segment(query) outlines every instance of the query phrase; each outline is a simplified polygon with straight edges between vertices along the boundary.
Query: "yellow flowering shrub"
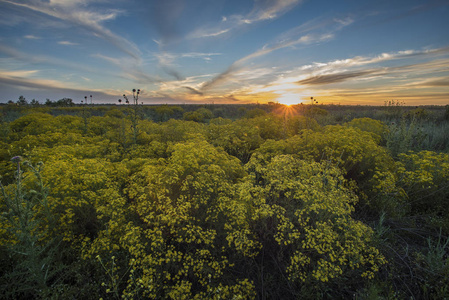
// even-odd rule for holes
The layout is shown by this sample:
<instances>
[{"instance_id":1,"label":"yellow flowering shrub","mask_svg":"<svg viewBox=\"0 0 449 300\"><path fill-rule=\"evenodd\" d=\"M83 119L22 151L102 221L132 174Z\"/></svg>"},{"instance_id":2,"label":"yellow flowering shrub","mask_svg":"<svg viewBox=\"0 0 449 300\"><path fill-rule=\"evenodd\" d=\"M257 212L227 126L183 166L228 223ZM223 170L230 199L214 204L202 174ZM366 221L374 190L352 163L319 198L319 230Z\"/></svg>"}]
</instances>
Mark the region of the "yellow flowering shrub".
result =
<instances>
[{"instance_id":1,"label":"yellow flowering shrub","mask_svg":"<svg viewBox=\"0 0 449 300\"><path fill-rule=\"evenodd\" d=\"M446 200L449 194L449 154L445 153L439 153L427 151L402 153L398 155L398 160L395 164L393 170L381 171L377 171L373 178L373 189L379 198L384 197L383 205L382 209L391 212L399 212L416 215L417 214L429 214L433 223L438 226L442 226L449 230L448 224L445 224L446 215L448 211Z\"/></svg>"},{"instance_id":2,"label":"yellow flowering shrub","mask_svg":"<svg viewBox=\"0 0 449 300\"><path fill-rule=\"evenodd\" d=\"M387 135L389 131L388 126L383 123L383 122L369 118L356 118L344 124L345 126L357 128L365 132L370 132L372 135L374 139L378 143L385 141Z\"/></svg>"},{"instance_id":3,"label":"yellow flowering shrub","mask_svg":"<svg viewBox=\"0 0 449 300\"><path fill-rule=\"evenodd\" d=\"M56 132L65 133L82 133L82 124L83 122L81 117L62 115L55 117L46 113L36 112L32 112L10 123L10 133L8 137L11 141L21 139L28 135L28 136L37 135L48 134Z\"/></svg>"},{"instance_id":4,"label":"yellow flowering shrub","mask_svg":"<svg viewBox=\"0 0 449 300\"><path fill-rule=\"evenodd\" d=\"M336 126L326 126L323 131L313 132L305 130L299 135L286 140L287 146L286 153L294 154L301 158L308 159L312 159L316 161L328 160L334 162L346 172L345 176L357 181L359 185L363 187L373 175L377 169L385 170L391 168L394 162L387 150L379 145L371 133L367 132L351 127Z\"/></svg>"},{"instance_id":5,"label":"yellow flowering shrub","mask_svg":"<svg viewBox=\"0 0 449 300\"><path fill-rule=\"evenodd\" d=\"M376 232L353 215L364 216L360 198L371 206L370 217L377 211L398 212L395 216L411 213L448 232L447 209L449 162L448 154L425 151L399 154L395 163L386 149L379 145L385 129L382 123L369 119L356 119L342 126L320 127L314 119L303 117L282 117L262 114L248 120L211 119L210 124L175 120L158 124L143 118L132 119L133 109L111 110L104 117L92 116L96 110L85 107L70 111L81 116L53 116L41 113L26 115L7 125L9 131L0 142L0 171L7 196L14 196L13 184L17 165L10 162L12 156L21 155L34 164L43 160L41 193L49 205L33 206L30 216L38 222L28 234L43 245L57 240L55 249L65 250L58 258L61 266L70 265L71 272L56 270L60 280L47 280L44 284L59 284L58 288L47 289L47 298L73 298L79 295L83 298L166 299L277 299L330 297L339 298L353 297L353 291L367 287L387 260L374 245L379 246L387 256L389 252L379 241L383 231L375 227ZM17 240L10 232L22 232L3 219L0 228L0 254L8 258ZM26 206L28 198L38 200L33 191L40 191L32 177L25 172L21 186L30 193L19 200ZM1 263L9 272L16 267L2 258ZM6 201L2 200L0 207L2 213L8 212ZM84 279L89 287L84 289Z\"/></svg>"},{"instance_id":6,"label":"yellow flowering shrub","mask_svg":"<svg viewBox=\"0 0 449 300\"><path fill-rule=\"evenodd\" d=\"M352 278L356 281L356 276L368 278L373 278L375 274L385 262L384 258L371 242L373 232L370 227L351 218L357 198L339 170L332 165L301 160L291 155L282 155L274 156L271 161L263 160L262 154L254 155L247 166L250 175L246 183L242 185L240 195L244 200L248 198L254 199L250 214L253 220L253 231L264 231L259 233L264 237L261 242L264 248L273 249L277 257L283 259L278 261L287 273L290 281L299 285L306 283L319 287L321 282L336 282L342 278Z\"/></svg>"},{"instance_id":7,"label":"yellow flowering shrub","mask_svg":"<svg viewBox=\"0 0 449 300\"><path fill-rule=\"evenodd\" d=\"M169 147L170 156L144 165L130 177L126 191L130 204L129 213L135 215L134 220L123 225L126 228L119 240L120 248L128 253L130 267L133 272L128 277L127 285L122 294L126 297L142 297L181 299L229 298L240 295L243 299L252 298L254 294L254 288L251 283L243 278L231 275L236 261L255 255L260 246L254 238L245 217L244 203L237 201L233 195L233 185L245 174L239 161L202 140L197 140L173 145ZM106 245L111 243L112 239L103 234L97 239L104 241L97 243Z\"/></svg>"},{"instance_id":8,"label":"yellow flowering shrub","mask_svg":"<svg viewBox=\"0 0 449 300\"><path fill-rule=\"evenodd\" d=\"M276 115L272 114L260 116L247 120L245 123L258 129L260 137L264 140L269 139L280 139L285 137L286 133L286 128L285 120L283 120L281 116Z\"/></svg>"},{"instance_id":9,"label":"yellow flowering shrub","mask_svg":"<svg viewBox=\"0 0 449 300\"><path fill-rule=\"evenodd\" d=\"M251 156L252 152L262 144L263 140L260 135L260 129L247 121L248 120L240 120L231 123L223 122L212 122L207 128L207 140L215 146L223 148L227 153L238 158L243 162L247 162Z\"/></svg>"},{"instance_id":10,"label":"yellow flowering shrub","mask_svg":"<svg viewBox=\"0 0 449 300\"><path fill-rule=\"evenodd\" d=\"M35 135L59 130L53 125L54 117L49 114L43 113L31 113L13 121L10 124L10 129L9 140L17 140L27 135Z\"/></svg>"},{"instance_id":11,"label":"yellow flowering shrub","mask_svg":"<svg viewBox=\"0 0 449 300\"><path fill-rule=\"evenodd\" d=\"M191 121L187 121L170 119L170 120L161 124L153 129L152 132L158 136L158 141L165 143L174 143L188 141L192 139L196 139L201 138L205 136L205 125L203 124Z\"/></svg>"},{"instance_id":12,"label":"yellow flowering shrub","mask_svg":"<svg viewBox=\"0 0 449 300\"><path fill-rule=\"evenodd\" d=\"M57 228L66 241L80 245L87 240L92 240L96 238L99 232L109 220L120 217L120 209L123 205L124 198L119 193L120 181L123 181L127 174L126 168L119 164L113 164L101 159L80 159L67 154L60 154L48 159L42 172L45 183L50 189L48 200L54 214L58 216L59 222Z\"/></svg>"},{"instance_id":13,"label":"yellow flowering shrub","mask_svg":"<svg viewBox=\"0 0 449 300\"><path fill-rule=\"evenodd\" d=\"M300 130L309 129L313 131L317 131L321 129L320 125L318 123L315 119L309 117L303 116L289 116L286 121L287 130L288 136L293 136L300 133L302 131Z\"/></svg>"}]
</instances>

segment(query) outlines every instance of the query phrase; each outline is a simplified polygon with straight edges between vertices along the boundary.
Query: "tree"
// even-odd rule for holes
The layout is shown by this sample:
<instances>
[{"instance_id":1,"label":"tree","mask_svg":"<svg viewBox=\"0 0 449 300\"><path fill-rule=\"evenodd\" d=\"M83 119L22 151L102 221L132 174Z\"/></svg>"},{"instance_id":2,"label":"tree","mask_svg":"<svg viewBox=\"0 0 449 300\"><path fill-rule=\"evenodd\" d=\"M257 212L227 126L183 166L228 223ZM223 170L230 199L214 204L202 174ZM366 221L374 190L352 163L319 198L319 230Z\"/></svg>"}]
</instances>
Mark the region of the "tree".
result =
<instances>
[{"instance_id":1,"label":"tree","mask_svg":"<svg viewBox=\"0 0 449 300\"><path fill-rule=\"evenodd\" d=\"M70 98L65 98L58 100L56 103L57 106L74 106L73 100Z\"/></svg>"},{"instance_id":2,"label":"tree","mask_svg":"<svg viewBox=\"0 0 449 300\"><path fill-rule=\"evenodd\" d=\"M19 100L17 102L18 105L27 105L28 103L24 96L21 95L19 98Z\"/></svg>"},{"instance_id":3,"label":"tree","mask_svg":"<svg viewBox=\"0 0 449 300\"><path fill-rule=\"evenodd\" d=\"M30 102L30 104L35 106L39 105L39 101L35 99L31 99L33 100Z\"/></svg>"}]
</instances>

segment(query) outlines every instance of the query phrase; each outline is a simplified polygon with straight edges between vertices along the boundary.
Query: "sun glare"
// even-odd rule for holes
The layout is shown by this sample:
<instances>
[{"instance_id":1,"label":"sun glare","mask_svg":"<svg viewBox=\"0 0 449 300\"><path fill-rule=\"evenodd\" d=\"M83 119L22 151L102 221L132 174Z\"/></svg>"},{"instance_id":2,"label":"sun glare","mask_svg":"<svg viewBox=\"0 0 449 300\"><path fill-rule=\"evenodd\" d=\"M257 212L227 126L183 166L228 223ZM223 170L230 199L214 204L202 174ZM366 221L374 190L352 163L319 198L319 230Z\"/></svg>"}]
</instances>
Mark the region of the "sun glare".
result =
<instances>
[{"instance_id":1,"label":"sun glare","mask_svg":"<svg viewBox=\"0 0 449 300\"><path fill-rule=\"evenodd\" d=\"M295 93L287 93L283 94L279 97L276 99L280 102L279 103L286 105L294 105L300 103L301 101L300 95Z\"/></svg>"}]
</instances>

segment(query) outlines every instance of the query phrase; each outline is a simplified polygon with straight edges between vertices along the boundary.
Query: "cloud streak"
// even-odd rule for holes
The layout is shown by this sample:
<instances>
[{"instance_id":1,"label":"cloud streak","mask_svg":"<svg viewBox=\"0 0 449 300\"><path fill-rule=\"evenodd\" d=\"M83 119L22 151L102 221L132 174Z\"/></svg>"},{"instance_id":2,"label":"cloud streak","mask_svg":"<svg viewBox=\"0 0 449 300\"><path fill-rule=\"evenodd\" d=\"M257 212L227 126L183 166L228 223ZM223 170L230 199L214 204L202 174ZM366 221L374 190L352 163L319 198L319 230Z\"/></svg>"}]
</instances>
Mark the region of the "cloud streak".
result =
<instances>
[{"instance_id":1,"label":"cloud streak","mask_svg":"<svg viewBox=\"0 0 449 300\"><path fill-rule=\"evenodd\" d=\"M422 85L432 87L449 87L449 77L444 77L446 78L442 78L434 79L430 80L423 83L422 84Z\"/></svg>"},{"instance_id":2,"label":"cloud streak","mask_svg":"<svg viewBox=\"0 0 449 300\"><path fill-rule=\"evenodd\" d=\"M201 95L205 94L200 91L194 88L188 86L184 86L184 88L188 90L193 94L199 95L203 96Z\"/></svg>"},{"instance_id":3,"label":"cloud streak","mask_svg":"<svg viewBox=\"0 0 449 300\"><path fill-rule=\"evenodd\" d=\"M63 45L71 46L78 45L80 44L68 41L59 41L58 44Z\"/></svg>"},{"instance_id":4,"label":"cloud streak","mask_svg":"<svg viewBox=\"0 0 449 300\"><path fill-rule=\"evenodd\" d=\"M118 49L136 59L138 59L141 55L140 51L136 45L122 37L115 34L101 24L102 22L114 19L122 12L118 10L110 10L106 12L102 12L90 11L84 8L87 6L90 1L73 1L63 0L46 2L39 0L20 1L6 0L0 0L2 2L34 11L60 20L66 22L70 22L73 24L86 29L90 32L113 45Z\"/></svg>"},{"instance_id":5,"label":"cloud streak","mask_svg":"<svg viewBox=\"0 0 449 300\"><path fill-rule=\"evenodd\" d=\"M96 54L92 56L101 59L110 63L119 68L121 72L119 76L135 82L141 84L155 83L159 83L163 81L163 80L155 76L150 75L141 70L140 66L140 62L136 62L134 59L126 58L116 58L110 57L100 54Z\"/></svg>"},{"instance_id":6,"label":"cloud streak","mask_svg":"<svg viewBox=\"0 0 449 300\"><path fill-rule=\"evenodd\" d=\"M3 53L7 55L11 58L20 61L35 64L46 64L54 66L68 68L73 70L77 70L101 74L100 71L92 67L84 66L81 64L60 59L53 57L42 55L34 55L23 52L17 49L1 45L0 46L0 53Z\"/></svg>"},{"instance_id":7,"label":"cloud streak","mask_svg":"<svg viewBox=\"0 0 449 300\"><path fill-rule=\"evenodd\" d=\"M288 41L284 41L271 46L267 46L240 59L236 61L228 67L228 69L220 74L214 78L209 82L205 83L202 89L205 90L211 89L213 87L223 83L227 81L233 77L238 71L242 69L245 63L256 58L261 57L270 53L274 51L293 46L301 44L305 44L303 45L314 43L323 42L332 38L333 38L333 34L325 34L320 36L306 35L299 38L295 40Z\"/></svg>"},{"instance_id":8,"label":"cloud streak","mask_svg":"<svg viewBox=\"0 0 449 300\"><path fill-rule=\"evenodd\" d=\"M28 39L39 40L40 38L40 37L32 35L25 35L24 38Z\"/></svg>"},{"instance_id":9,"label":"cloud streak","mask_svg":"<svg viewBox=\"0 0 449 300\"><path fill-rule=\"evenodd\" d=\"M299 45L305 45L318 44L333 39L336 32L349 25L354 21L348 17L342 21L341 19L335 19L325 22L314 22L314 24L304 24L288 31L280 35L275 42L266 45L262 48L234 62L223 72L218 75L210 81L204 84L202 90L208 90L216 86L224 83L228 81L249 61L266 55L278 50Z\"/></svg>"},{"instance_id":10,"label":"cloud streak","mask_svg":"<svg viewBox=\"0 0 449 300\"><path fill-rule=\"evenodd\" d=\"M194 52L178 53L162 52L164 53L156 54L155 56L158 62L158 66L167 74L179 81L186 79L179 71L177 71L175 62L180 59L202 59L205 61L210 61L213 59L210 57L221 55L221 53L206 53Z\"/></svg>"},{"instance_id":11,"label":"cloud streak","mask_svg":"<svg viewBox=\"0 0 449 300\"><path fill-rule=\"evenodd\" d=\"M215 27L199 28L194 31L187 36L188 39L215 38L240 29L244 27L264 21L276 19L284 14L302 2L302 0L255 0L253 8L247 15L232 15L227 17L223 17L219 25Z\"/></svg>"},{"instance_id":12,"label":"cloud streak","mask_svg":"<svg viewBox=\"0 0 449 300\"><path fill-rule=\"evenodd\" d=\"M375 70L368 70L364 71L344 72L341 73L322 75L309 77L309 78L298 81L297 84L304 85L314 85L331 84L346 81L353 78L360 77L367 75L370 75L376 72Z\"/></svg>"},{"instance_id":13,"label":"cloud streak","mask_svg":"<svg viewBox=\"0 0 449 300\"><path fill-rule=\"evenodd\" d=\"M76 88L72 88L68 87L66 83L54 80L40 79L28 78L28 76L36 74L38 72L35 70L28 71L0 71L0 83L24 88L40 89L45 90L45 89L74 90L80 90Z\"/></svg>"}]
</instances>

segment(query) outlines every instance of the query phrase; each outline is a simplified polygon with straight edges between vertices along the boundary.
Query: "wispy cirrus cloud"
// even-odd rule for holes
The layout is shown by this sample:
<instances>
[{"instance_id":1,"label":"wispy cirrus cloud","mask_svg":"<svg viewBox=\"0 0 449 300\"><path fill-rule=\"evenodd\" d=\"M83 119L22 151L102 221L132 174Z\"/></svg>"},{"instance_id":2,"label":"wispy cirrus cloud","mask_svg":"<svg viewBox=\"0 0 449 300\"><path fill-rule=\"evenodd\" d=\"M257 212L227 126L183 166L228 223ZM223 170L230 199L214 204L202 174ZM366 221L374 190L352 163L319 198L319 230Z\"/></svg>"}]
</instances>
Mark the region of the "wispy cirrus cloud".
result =
<instances>
[{"instance_id":1,"label":"wispy cirrus cloud","mask_svg":"<svg viewBox=\"0 0 449 300\"><path fill-rule=\"evenodd\" d=\"M202 96L203 94L202 92L192 87L188 86L184 86L184 88L188 90L193 94L200 95Z\"/></svg>"},{"instance_id":2,"label":"wispy cirrus cloud","mask_svg":"<svg viewBox=\"0 0 449 300\"><path fill-rule=\"evenodd\" d=\"M163 1L149 1L144 4L143 8L150 17L146 20L156 32L158 35L158 39L152 39L158 46L161 52L156 56L158 61L158 67L168 75L179 81L184 79L183 75L172 65L173 59L172 55L167 50L172 44L177 42L182 39L180 33L178 26L178 20L184 9L184 0L167 0Z\"/></svg>"},{"instance_id":3,"label":"wispy cirrus cloud","mask_svg":"<svg viewBox=\"0 0 449 300\"><path fill-rule=\"evenodd\" d=\"M433 78L426 81L419 83L423 86L432 87L449 87L449 77L441 77L437 78Z\"/></svg>"},{"instance_id":4,"label":"wispy cirrus cloud","mask_svg":"<svg viewBox=\"0 0 449 300\"><path fill-rule=\"evenodd\" d=\"M163 81L162 79L155 76L150 75L145 72L141 70L141 65L140 61L137 61L133 59L125 57L121 58L115 58L100 54L95 54L91 56L101 59L110 63L115 66L119 67L120 71L117 75L140 84L159 83Z\"/></svg>"},{"instance_id":5,"label":"wispy cirrus cloud","mask_svg":"<svg viewBox=\"0 0 449 300\"><path fill-rule=\"evenodd\" d=\"M167 0L163 1L149 1L144 4L142 10L146 12L150 17L145 20L156 33L159 37L153 40L158 46L160 53L153 55L156 57L158 64L158 68L171 77L179 81L186 79L174 62L180 58L186 58L189 54L192 58L198 55L202 55L201 53L177 54L170 51L171 46L177 43L184 38L181 34L182 29L178 27L178 22L187 4L182 0ZM211 60L210 55L203 55L204 60Z\"/></svg>"},{"instance_id":6,"label":"wispy cirrus cloud","mask_svg":"<svg viewBox=\"0 0 449 300\"><path fill-rule=\"evenodd\" d=\"M157 83L159 89L154 92L154 95L162 96L180 100L183 99L189 99L194 98L198 100L206 98L206 96L200 89L201 86L207 78L214 76L211 74L203 74L205 75L193 76L189 76L182 80L160 81L162 82Z\"/></svg>"},{"instance_id":7,"label":"wispy cirrus cloud","mask_svg":"<svg viewBox=\"0 0 449 300\"><path fill-rule=\"evenodd\" d=\"M410 49L393 52L385 52L371 57L367 56L358 56L350 58L344 59L339 59L328 62L317 62L307 65L305 65L300 68L302 71L317 72L328 72L337 69L356 67L362 67L368 65L376 64L405 59L411 59L413 58L418 59L421 57L434 57L449 54L449 47L443 47L443 48L419 50L414 50Z\"/></svg>"},{"instance_id":8,"label":"wispy cirrus cloud","mask_svg":"<svg viewBox=\"0 0 449 300\"><path fill-rule=\"evenodd\" d=\"M154 54L158 62L158 66L167 74L179 81L183 81L184 77L177 69L178 69L177 61L181 59L201 59L207 62L211 61L213 56L218 56L223 54L219 53L210 53L190 52L182 53L164 52Z\"/></svg>"},{"instance_id":9,"label":"wispy cirrus cloud","mask_svg":"<svg viewBox=\"0 0 449 300\"><path fill-rule=\"evenodd\" d=\"M94 73L102 73L98 69L83 65L79 63L72 62L65 60L49 56L43 55L34 55L22 52L18 49L2 45L0 45L0 52L9 56L8 60L14 60L29 63L35 64L39 64L43 63L54 66L68 68L74 70L79 70Z\"/></svg>"},{"instance_id":10,"label":"wispy cirrus cloud","mask_svg":"<svg viewBox=\"0 0 449 300\"><path fill-rule=\"evenodd\" d=\"M67 41L59 41L58 44L63 45L71 46L78 45L79 45L78 43Z\"/></svg>"},{"instance_id":11,"label":"wispy cirrus cloud","mask_svg":"<svg viewBox=\"0 0 449 300\"><path fill-rule=\"evenodd\" d=\"M298 81L297 83L301 85L321 85L326 84L337 83L345 81L353 78L362 77L367 75L371 75L377 71L375 70L366 70L362 71L342 72L341 73L312 76L302 80Z\"/></svg>"},{"instance_id":12,"label":"wispy cirrus cloud","mask_svg":"<svg viewBox=\"0 0 449 300\"><path fill-rule=\"evenodd\" d=\"M192 39L216 37L238 30L240 28L253 24L268 20L276 19L301 3L303 0L255 0L253 8L250 12L244 15L237 14L229 16L223 17L218 25L199 28L190 33L187 37L187 39Z\"/></svg>"},{"instance_id":13,"label":"wispy cirrus cloud","mask_svg":"<svg viewBox=\"0 0 449 300\"><path fill-rule=\"evenodd\" d=\"M136 59L138 59L141 53L136 45L124 38L114 33L101 24L105 21L113 20L123 12L115 9L110 9L106 11L99 11L89 10L88 7L89 3L98 1L87 0L83 1L79 0L72 1L66 0L54 0L50 1L36 0L19 1L11 0L0 0L2 2L10 4L19 7L25 8L60 20L64 22L69 22L78 26L86 29L93 34L112 44L118 49Z\"/></svg>"},{"instance_id":14,"label":"wispy cirrus cloud","mask_svg":"<svg viewBox=\"0 0 449 300\"><path fill-rule=\"evenodd\" d=\"M163 52L155 55L158 61L158 65L160 69L161 69L167 74L179 81L183 80L184 78L176 69L174 63L177 57L176 55L167 52Z\"/></svg>"},{"instance_id":15,"label":"wispy cirrus cloud","mask_svg":"<svg viewBox=\"0 0 449 300\"><path fill-rule=\"evenodd\" d=\"M37 78L33 78L32 75L37 75L38 71L36 70L8 71L10 70L0 70L0 83L24 88L43 89L73 89L68 86L66 82L61 82L56 80L52 80Z\"/></svg>"},{"instance_id":16,"label":"wispy cirrus cloud","mask_svg":"<svg viewBox=\"0 0 449 300\"><path fill-rule=\"evenodd\" d=\"M37 40L41 39L40 37L33 35L25 35L24 38L27 39Z\"/></svg>"},{"instance_id":17,"label":"wispy cirrus cloud","mask_svg":"<svg viewBox=\"0 0 449 300\"><path fill-rule=\"evenodd\" d=\"M80 5L85 5L90 2L100 2L97 0L98 1L86 0L49 0L49 3L53 6L72 7Z\"/></svg>"},{"instance_id":18,"label":"wispy cirrus cloud","mask_svg":"<svg viewBox=\"0 0 449 300\"><path fill-rule=\"evenodd\" d=\"M361 56L327 62L318 62L300 67L296 76L290 76L290 82L294 82L299 85L323 85L339 83L354 79L383 79L390 77L398 79L402 76L431 76L443 72L449 72L449 59L443 57L449 56L449 47L444 48L420 50L405 50L394 52L384 53L371 57L361 57ZM409 64L391 66L389 63L401 60L406 60ZM419 61L410 65L411 59ZM421 58L429 61L420 62ZM439 56L444 58L438 59Z\"/></svg>"},{"instance_id":19,"label":"wispy cirrus cloud","mask_svg":"<svg viewBox=\"0 0 449 300\"><path fill-rule=\"evenodd\" d=\"M195 52L189 52L185 53L182 53L178 55L176 55L180 58L190 58L197 59L195 58L202 59L203 59L207 61L211 60L213 56L219 56L223 54L221 53L217 53L211 52L207 53Z\"/></svg>"},{"instance_id":20,"label":"wispy cirrus cloud","mask_svg":"<svg viewBox=\"0 0 449 300\"><path fill-rule=\"evenodd\" d=\"M304 24L283 33L277 39L271 43L267 44L262 48L234 62L223 72L218 75L210 81L204 84L202 88L203 90L207 90L213 87L224 83L234 76L246 63L252 60L266 55L281 49L302 45L318 44L333 39L336 32L353 23L352 18L340 19L335 18L324 22L315 22Z\"/></svg>"},{"instance_id":21,"label":"wispy cirrus cloud","mask_svg":"<svg viewBox=\"0 0 449 300\"><path fill-rule=\"evenodd\" d=\"M248 14L247 18L244 19L244 23L248 23L257 22L265 20L274 19L280 16L302 2L302 0L256 0L253 10Z\"/></svg>"},{"instance_id":22,"label":"wispy cirrus cloud","mask_svg":"<svg viewBox=\"0 0 449 300\"><path fill-rule=\"evenodd\" d=\"M25 77L29 77L40 72L37 70L13 70L15 71L7 70L0 70L0 72L1 76L6 77L14 78Z\"/></svg>"}]
</instances>

